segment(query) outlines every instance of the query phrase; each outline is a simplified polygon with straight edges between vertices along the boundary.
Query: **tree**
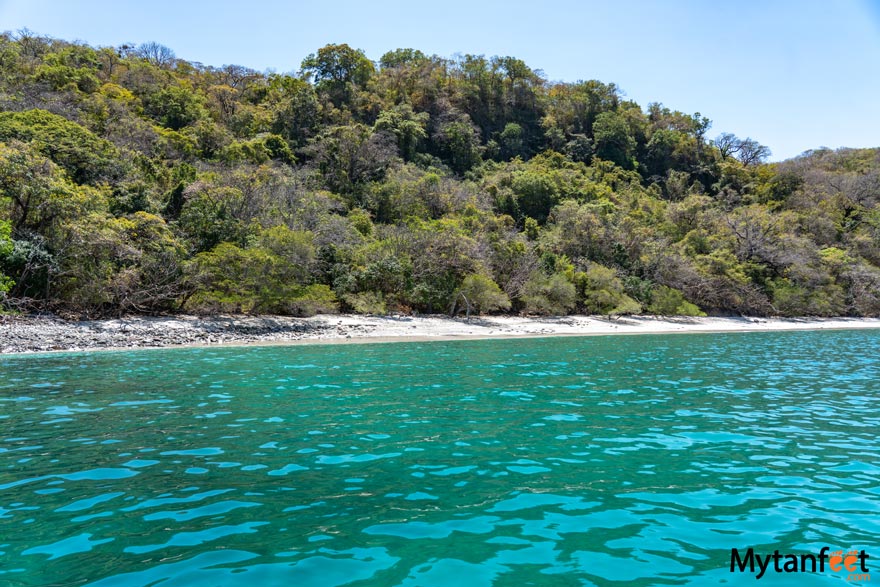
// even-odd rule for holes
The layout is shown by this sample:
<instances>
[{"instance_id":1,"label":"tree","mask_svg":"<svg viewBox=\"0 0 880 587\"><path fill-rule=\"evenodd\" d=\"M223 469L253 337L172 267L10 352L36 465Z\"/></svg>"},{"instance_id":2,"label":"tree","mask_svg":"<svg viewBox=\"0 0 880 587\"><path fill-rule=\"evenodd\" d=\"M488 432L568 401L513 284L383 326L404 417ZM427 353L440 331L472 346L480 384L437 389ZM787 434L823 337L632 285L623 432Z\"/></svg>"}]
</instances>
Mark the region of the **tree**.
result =
<instances>
[{"instance_id":1,"label":"tree","mask_svg":"<svg viewBox=\"0 0 880 587\"><path fill-rule=\"evenodd\" d=\"M611 238L609 234L609 207L600 202L580 204L574 200L568 199L553 208L544 241L553 244L554 249L577 262L589 260L596 261L603 260L607 255Z\"/></svg>"},{"instance_id":2,"label":"tree","mask_svg":"<svg viewBox=\"0 0 880 587\"><path fill-rule=\"evenodd\" d=\"M650 313L665 316L705 316L705 313L700 310L698 306L687 301L684 297L681 292L675 289L660 285L652 288L650 296L651 301L647 308Z\"/></svg>"},{"instance_id":3,"label":"tree","mask_svg":"<svg viewBox=\"0 0 880 587\"><path fill-rule=\"evenodd\" d=\"M438 149L440 154L449 164L452 169L459 173L464 173L479 163L481 158L479 132L468 115L453 111L449 111L440 117L432 137L434 143Z\"/></svg>"},{"instance_id":4,"label":"tree","mask_svg":"<svg viewBox=\"0 0 880 587\"><path fill-rule=\"evenodd\" d=\"M148 96L144 101L144 110L165 127L174 130L179 130L206 116L202 97L190 88L177 85L170 85Z\"/></svg>"},{"instance_id":5,"label":"tree","mask_svg":"<svg viewBox=\"0 0 880 587\"><path fill-rule=\"evenodd\" d=\"M593 143L591 139L582 134L572 135L572 139L564 145L563 150L570 160L577 162L590 163L594 152L593 147Z\"/></svg>"},{"instance_id":6,"label":"tree","mask_svg":"<svg viewBox=\"0 0 880 587\"><path fill-rule=\"evenodd\" d=\"M750 138L745 138L740 144L739 151L737 155L740 161L747 166L762 163L772 154L769 148L760 144L756 141Z\"/></svg>"},{"instance_id":7,"label":"tree","mask_svg":"<svg viewBox=\"0 0 880 587\"><path fill-rule=\"evenodd\" d=\"M723 159L730 157L734 157L747 166L756 165L762 163L772 154L769 148L750 138L741 139L730 133L723 133L716 138L714 143Z\"/></svg>"},{"instance_id":8,"label":"tree","mask_svg":"<svg viewBox=\"0 0 880 587\"><path fill-rule=\"evenodd\" d=\"M322 312L335 312L338 307L335 295L327 285L311 283L308 267L315 253L311 234L291 231L285 227L276 227L261 233L258 245L244 248L231 243L222 243L209 252L199 253L186 267L189 285L195 290L185 304L189 310L208 313L219 312L271 313L294 315L311 315Z\"/></svg>"},{"instance_id":9,"label":"tree","mask_svg":"<svg viewBox=\"0 0 880 587\"><path fill-rule=\"evenodd\" d=\"M374 131L390 133L396 138L399 151L405 161L411 160L420 145L427 137L426 127L430 118L429 114L424 112L416 113L409 104L400 104L380 113L374 126Z\"/></svg>"},{"instance_id":10,"label":"tree","mask_svg":"<svg viewBox=\"0 0 880 587\"><path fill-rule=\"evenodd\" d=\"M512 158L525 155L524 131L521 125L513 122L506 124L503 131L499 134L499 141L501 149L501 155L503 159L512 159Z\"/></svg>"},{"instance_id":11,"label":"tree","mask_svg":"<svg viewBox=\"0 0 880 587\"><path fill-rule=\"evenodd\" d=\"M414 63L422 62L428 59L426 55L421 51L410 48L401 48L384 53L379 61L380 65L383 69L387 69L405 66Z\"/></svg>"},{"instance_id":12,"label":"tree","mask_svg":"<svg viewBox=\"0 0 880 587\"><path fill-rule=\"evenodd\" d=\"M58 252L60 268L54 282L55 295L81 314L92 316L133 312L149 313L176 309L178 301L185 292L180 263L185 249L174 236L162 218L143 212L138 212L127 217L115 218L99 213L93 213L62 227L65 245Z\"/></svg>"},{"instance_id":13,"label":"tree","mask_svg":"<svg viewBox=\"0 0 880 587\"><path fill-rule=\"evenodd\" d=\"M362 51L340 43L323 47L303 61L301 75L263 73L235 65L212 67L180 59L159 43L99 49L24 32L0 34L0 284L9 306L96 314L177 310L305 313L335 307L337 298L353 311L446 311L474 299L473 311L512 310L539 313L589 312L620 314L643 309L662 314L713 312L874 315L880 312L880 149L817 149L785 162L767 163L769 148L726 132L707 145L708 119L650 103L644 108L625 98L616 86L595 80L549 84L541 73L513 56L429 56L413 48L389 51L374 66Z\"/></svg>"},{"instance_id":14,"label":"tree","mask_svg":"<svg viewBox=\"0 0 880 587\"><path fill-rule=\"evenodd\" d=\"M194 252L208 251L222 242L244 243L248 234L248 225L239 216L238 211L242 209L244 197L241 190L231 187L216 187L197 182L183 190L184 203L181 210L178 221L179 228L188 239Z\"/></svg>"},{"instance_id":15,"label":"tree","mask_svg":"<svg viewBox=\"0 0 880 587\"><path fill-rule=\"evenodd\" d=\"M306 283L311 279L316 253L313 234L305 231L294 231L283 225L279 225L265 230L260 235L259 240L260 246L270 252L281 261L280 272L276 275L279 279L301 283Z\"/></svg>"},{"instance_id":16,"label":"tree","mask_svg":"<svg viewBox=\"0 0 880 587\"><path fill-rule=\"evenodd\" d=\"M598 116L604 112L616 110L620 104L620 90L613 84L605 84L596 80L590 80L569 84L557 84L549 88L546 97L548 122L552 121L551 125L560 128L566 137L584 136L590 139L593 135L593 126Z\"/></svg>"},{"instance_id":17,"label":"tree","mask_svg":"<svg viewBox=\"0 0 880 587\"><path fill-rule=\"evenodd\" d=\"M596 155L601 158L615 163L625 168L633 168L632 157L637 145L635 139L631 136L629 128L624 118L616 112L603 112L597 116L593 124L592 131Z\"/></svg>"},{"instance_id":18,"label":"tree","mask_svg":"<svg viewBox=\"0 0 880 587\"><path fill-rule=\"evenodd\" d=\"M144 59L157 67L168 67L174 63L176 57L174 51L167 47L156 42L148 42L140 45L134 51L135 55Z\"/></svg>"},{"instance_id":19,"label":"tree","mask_svg":"<svg viewBox=\"0 0 880 587\"><path fill-rule=\"evenodd\" d=\"M301 65L301 70L304 75L311 76L317 85L318 89L327 93L334 104L340 106L349 103L357 89L366 85L375 70L372 62L367 58L362 50L353 48L346 44L330 44L319 49L316 54L311 54L304 59Z\"/></svg>"},{"instance_id":20,"label":"tree","mask_svg":"<svg viewBox=\"0 0 880 587\"><path fill-rule=\"evenodd\" d=\"M626 294L623 283L612 269L596 264L592 264L586 272L575 273L575 283L585 311L590 314L617 315L638 313L641 309L641 305Z\"/></svg>"},{"instance_id":21,"label":"tree","mask_svg":"<svg viewBox=\"0 0 880 587\"><path fill-rule=\"evenodd\" d=\"M451 306L457 291L467 275L478 272L481 267L478 243L468 235L459 222L451 219L419 223L411 234L407 248L407 253L413 264L412 274L413 286L412 301L415 306L425 312L447 311Z\"/></svg>"},{"instance_id":22,"label":"tree","mask_svg":"<svg viewBox=\"0 0 880 587\"><path fill-rule=\"evenodd\" d=\"M549 277L540 271L536 271L525 285L522 297L526 312L533 314L552 315L562 315L566 314L575 307L577 294L575 286L563 274L555 274Z\"/></svg>"},{"instance_id":23,"label":"tree","mask_svg":"<svg viewBox=\"0 0 880 587\"><path fill-rule=\"evenodd\" d=\"M476 313L489 312L500 310L507 310L512 306L508 297L490 277L482 274L471 274L464 278L453 303L451 314L455 315L457 310L465 309L469 317L472 310Z\"/></svg>"},{"instance_id":24,"label":"tree","mask_svg":"<svg viewBox=\"0 0 880 587\"><path fill-rule=\"evenodd\" d=\"M384 313L390 308L406 308L411 302L413 283L412 277L413 267L409 256L393 239L384 239L365 243L354 251L348 263L340 263L333 269L333 281L334 289L346 303L357 312L372 313Z\"/></svg>"},{"instance_id":25,"label":"tree","mask_svg":"<svg viewBox=\"0 0 880 587\"><path fill-rule=\"evenodd\" d=\"M106 206L105 193L88 187L75 185L68 179L60 168L37 152L34 146L15 141L9 144L0 143L0 204L6 208L4 216L10 223L14 233L34 232L49 235L61 224L93 211L103 210Z\"/></svg>"},{"instance_id":26,"label":"tree","mask_svg":"<svg viewBox=\"0 0 880 587\"><path fill-rule=\"evenodd\" d=\"M28 143L35 149L65 169L77 183L97 183L118 178L121 174L124 167L120 153L113 145L76 123L44 110L35 109L22 112L0 112L0 141L17 140Z\"/></svg>"},{"instance_id":27,"label":"tree","mask_svg":"<svg viewBox=\"0 0 880 587\"><path fill-rule=\"evenodd\" d=\"M0 301L15 283L9 276L4 274L3 269L8 257L13 250L13 244L11 238L11 226L8 222L0 221Z\"/></svg>"},{"instance_id":28,"label":"tree","mask_svg":"<svg viewBox=\"0 0 880 587\"><path fill-rule=\"evenodd\" d=\"M558 188L550 174L544 173L537 169L528 169L513 173L511 180L511 189L515 195L517 207L521 215L536 220L540 223L545 222L550 211L558 201L560 196Z\"/></svg>"},{"instance_id":29,"label":"tree","mask_svg":"<svg viewBox=\"0 0 880 587\"><path fill-rule=\"evenodd\" d=\"M720 154L723 159L734 156L739 151L739 140L733 133L723 133L714 140L714 144L718 149Z\"/></svg>"},{"instance_id":30,"label":"tree","mask_svg":"<svg viewBox=\"0 0 880 587\"><path fill-rule=\"evenodd\" d=\"M392 135L380 132L374 134L366 125L354 124L343 126L332 127L311 141L308 151L320 170L328 188L336 193L350 194L364 182L380 180L395 158L395 149Z\"/></svg>"},{"instance_id":31,"label":"tree","mask_svg":"<svg viewBox=\"0 0 880 587\"><path fill-rule=\"evenodd\" d=\"M307 140L314 135L318 125L321 109L314 88L303 80L288 76L273 75L270 79L269 88L270 96L269 101L273 114L273 118L271 122L271 130L291 142L293 146L300 147L305 145Z\"/></svg>"}]
</instances>

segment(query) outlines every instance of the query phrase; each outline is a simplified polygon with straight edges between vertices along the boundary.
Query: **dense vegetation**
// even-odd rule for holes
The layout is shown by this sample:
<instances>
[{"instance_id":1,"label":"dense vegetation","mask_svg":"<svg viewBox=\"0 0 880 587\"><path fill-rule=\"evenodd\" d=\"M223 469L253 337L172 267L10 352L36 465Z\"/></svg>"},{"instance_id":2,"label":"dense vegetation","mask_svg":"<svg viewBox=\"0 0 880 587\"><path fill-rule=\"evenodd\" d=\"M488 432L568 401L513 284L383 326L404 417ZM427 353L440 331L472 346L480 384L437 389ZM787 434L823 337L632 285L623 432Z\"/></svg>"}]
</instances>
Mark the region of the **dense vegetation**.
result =
<instances>
[{"instance_id":1,"label":"dense vegetation","mask_svg":"<svg viewBox=\"0 0 880 587\"><path fill-rule=\"evenodd\" d=\"M880 315L880 150L816 150L784 163L765 164L769 151L755 141L725 134L709 139L710 120L650 103L645 109L626 99L616 85L593 81L554 84L516 58L467 55L449 60L410 49L393 50L374 62L348 45L328 45L305 59L297 75L262 73L240 66L210 67L177 59L171 50L158 44L98 48L22 33L0 35L0 298L7 309L43 309L86 315L169 311L309 314L317 311L597 313L836 315Z\"/></svg>"}]
</instances>

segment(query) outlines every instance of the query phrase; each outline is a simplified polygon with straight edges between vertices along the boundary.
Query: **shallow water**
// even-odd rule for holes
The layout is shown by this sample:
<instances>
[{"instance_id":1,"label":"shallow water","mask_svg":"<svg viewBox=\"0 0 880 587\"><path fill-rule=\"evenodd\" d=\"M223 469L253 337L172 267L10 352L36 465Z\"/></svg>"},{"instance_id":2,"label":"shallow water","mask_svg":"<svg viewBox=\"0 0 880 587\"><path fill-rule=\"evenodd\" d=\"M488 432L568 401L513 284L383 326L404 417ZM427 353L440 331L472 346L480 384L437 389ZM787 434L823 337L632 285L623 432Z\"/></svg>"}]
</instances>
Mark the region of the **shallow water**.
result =
<instances>
[{"instance_id":1,"label":"shallow water","mask_svg":"<svg viewBox=\"0 0 880 587\"><path fill-rule=\"evenodd\" d=\"M271 585L302 587L368 586L663 585L755 584L755 573L730 573L731 548L813 554L822 547L865 549L880 577L880 405L880 331L638 336L320 346L184 349L0 358L0 585L200 586ZM823 573L767 574L759 584L782 585L845 584L846 573Z\"/></svg>"}]
</instances>

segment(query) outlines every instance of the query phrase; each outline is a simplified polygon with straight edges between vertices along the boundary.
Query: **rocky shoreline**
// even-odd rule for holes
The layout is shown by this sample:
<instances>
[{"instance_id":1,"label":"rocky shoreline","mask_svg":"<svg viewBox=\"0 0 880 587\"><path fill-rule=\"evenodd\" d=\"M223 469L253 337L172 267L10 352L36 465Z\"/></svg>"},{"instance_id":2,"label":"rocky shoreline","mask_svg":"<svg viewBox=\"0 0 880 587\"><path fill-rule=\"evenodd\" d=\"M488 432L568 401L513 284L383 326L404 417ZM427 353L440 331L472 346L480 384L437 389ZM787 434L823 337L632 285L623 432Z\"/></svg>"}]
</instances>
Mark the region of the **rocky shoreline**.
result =
<instances>
[{"instance_id":1,"label":"rocky shoreline","mask_svg":"<svg viewBox=\"0 0 880 587\"><path fill-rule=\"evenodd\" d=\"M523 336L626 334L655 334L679 332L724 332L880 328L880 318L822 318L784 319L738 317L666 318L651 316L630 316L614 319L592 316L537 317L501 316L475 317L470 319L441 316L417 316L318 315L308 318L273 316L173 316L157 317L137 316L115 319L84 321L68 321L52 316L0 316L0 354L66 351L147 348L178 346L231 345L312 342L350 342L453 339L462 338L499 338Z\"/></svg>"},{"instance_id":2,"label":"rocky shoreline","mask_svg":"<svg viewBox=\"0 0 880 587\"><path fill-rule=\"evenodd\" d=\"M53 317L6 317L0 321L0 353L9 353L162 347L170 346L223 344L238 343L244 344L271 341L295 341L310 337L343 337L352 335L347 329L341 329L326 320L302 319L283 317L210 317L177 316L173 317L130 317L119 319L84 321L68 321Z\"/></svg>"}]
</instances>

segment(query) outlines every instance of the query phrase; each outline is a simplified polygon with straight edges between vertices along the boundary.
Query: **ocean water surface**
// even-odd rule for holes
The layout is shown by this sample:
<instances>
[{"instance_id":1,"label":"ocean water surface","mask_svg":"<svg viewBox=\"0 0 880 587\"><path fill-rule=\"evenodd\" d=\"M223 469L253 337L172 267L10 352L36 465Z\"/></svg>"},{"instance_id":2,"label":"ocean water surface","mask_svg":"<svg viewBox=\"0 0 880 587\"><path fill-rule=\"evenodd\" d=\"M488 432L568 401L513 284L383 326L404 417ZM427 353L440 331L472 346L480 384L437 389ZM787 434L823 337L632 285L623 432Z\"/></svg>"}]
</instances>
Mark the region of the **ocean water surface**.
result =
<instances>
[{"instance_id":1,"label":"ocean water surface","mask_svg":"<svg viewBox=\"0 0 880 587\"><path fill-rule=\"evenodd\" d=\"M0 357L0 586L65 585L169 587L250 585L305 587L373 586L764 585L844 585L846 572L768 573L756 584L755 573L730 572L731 548L815 554L822 547L866 550L875 582L880 574L880 331L664 335L377 344L182 349Z\"/></svg>"}]
</instances>

